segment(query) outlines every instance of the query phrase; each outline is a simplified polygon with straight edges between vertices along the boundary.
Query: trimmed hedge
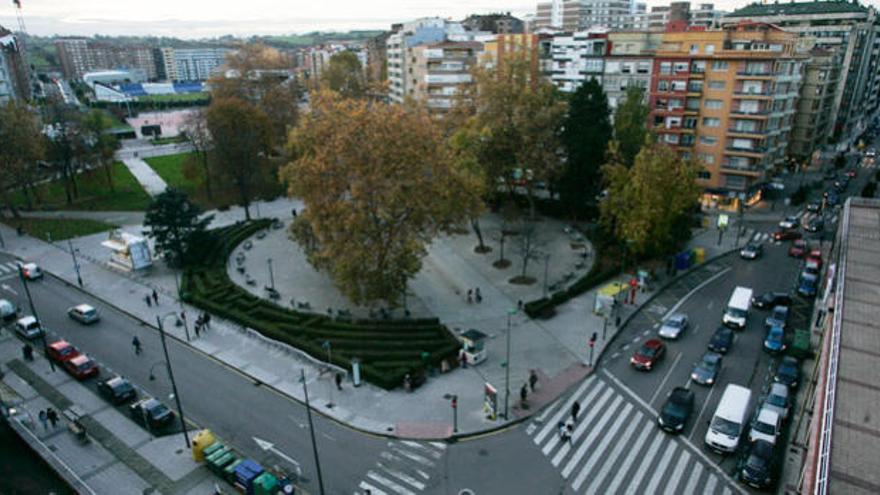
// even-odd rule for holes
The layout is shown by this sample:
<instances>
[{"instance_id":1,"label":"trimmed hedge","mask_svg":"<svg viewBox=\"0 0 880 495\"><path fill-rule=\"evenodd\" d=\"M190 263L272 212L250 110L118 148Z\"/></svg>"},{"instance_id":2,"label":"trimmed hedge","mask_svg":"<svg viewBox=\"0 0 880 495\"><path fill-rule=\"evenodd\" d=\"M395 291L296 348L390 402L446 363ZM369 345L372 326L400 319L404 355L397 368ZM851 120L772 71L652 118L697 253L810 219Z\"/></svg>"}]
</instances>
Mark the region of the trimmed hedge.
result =
<instances>
[{"instance_id":1,"label":"trimmed hedge","mask_svg":"<svg viewBox=\"0 0 880 495\"><path fill-rule=\"evenodd\" d=\"M324 315L295 311L255 296L229 279L226 269L227 260L238 245L258 232L271 226L272 219L263 219L212 230L202 250L204 254L200 265L188 267L183 276L182 295L185 301L220 316L252 329L271 339L286 343L324 361L328 357L322 343L331 342L332 363L351 370L351 359L360 359L362 377L373 384L389 390L401 386L406 373L412 374L415 383L431 368L438 367L445 359L452 367L457 364L456 357L461 344L437 318L397 320L380 320L362 319L338 321Z\"/></svg>"}]
</instances>

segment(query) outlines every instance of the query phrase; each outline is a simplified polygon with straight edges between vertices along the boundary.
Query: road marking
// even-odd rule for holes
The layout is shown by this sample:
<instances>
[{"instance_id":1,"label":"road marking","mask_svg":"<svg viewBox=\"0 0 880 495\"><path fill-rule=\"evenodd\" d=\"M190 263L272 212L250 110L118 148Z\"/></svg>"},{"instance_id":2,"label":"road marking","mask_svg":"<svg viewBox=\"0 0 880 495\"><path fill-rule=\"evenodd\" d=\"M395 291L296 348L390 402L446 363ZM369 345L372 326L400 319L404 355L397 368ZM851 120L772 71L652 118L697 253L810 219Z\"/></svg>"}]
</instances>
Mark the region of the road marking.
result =
<instances>
[{"instance_id":1,"label":"road marking","mask_svg":"<svg viewBox=\"0 0 880 495\"><path fill-rule=\"evenodd\" d=\"M366 482L362 481L358 486L364 491L369 490L371 494L378 495L386 495L388 493Z\"/></svg>"},{"instance_id":2,"label":"road marking","mask_svg":"<svg viewBox=\"0 0 880 495\"><path fill-rule=\"evenodd\" d=\"M687 484L685 489L683 493L696 493L696 487L703 470L703 465L699 463L695 463L694 468L690 476Z\"/></svg>"},{"instance_id":3,"label":"road marking","mask_svg":"<svg viewBox=\"0 0 880 495\"><path fill-rule=\"evenodd\" d=\"M591 444L595 441L615 412L623 401L622 396L615 394L615 400L607 410L605 415L601 418L584 441L580 443L579 447L562 471L563 478L568 479L571 473L586 453ZM556 462L552 465L558 466L559 462ZM585 427L586 423L581 425ZM554 461L558 460L554 457Z\"/></svg>"},{"instance_id":4,"label":"road marking","mask_svg":"<svg viewBox=\"0 0 880 495\"><path fill-rule=\"evenodd\" d=\"M623 464L618 470L609 487L605 492L611 494L619 492L617 491L632 464L637 459L640 448L647 441L648 435L654 425L649 421L643 428L634 444L636 447L631 451L630 451Z\"/></svg>"},{"instance_id":5,"label":"road marking","mask_svg":"<svg viewBox=\"0 0 880 495\"><path fill-rule=\"evenodd\" d=\"M393 481L380 475L374 471L370 470L367 474L367 477L400 495L415 495L415 492L409 490L404 487L399 485Z\"/></svg>"},{"instance_id":6,"label":"road marking","mask_svg":"<svg viewBox=\"0 0 880 495\"><path fill-rule=\"evenodd\" d=\"M671 308L664 318L664 320L668 318L680 308L692 295L716 279L723 275L732 270L732 268L728 267L714 275L708 279L704 281L692 289Z\"/></svg>"},{"instance_id":7,"label":"road marking","mask_svg":"<svg viewBox=\"0 0 880 495\"><path fill-rule=\"evenodd\" d=\"M608 448L612 440L618 441L615 436L619 429L629 417L634 408L631 403L627 403L625 408L618 416L614 424L605 436L603 440L593 452L581 469L574 481L572 486L577 491L585 481L588 474L594 469L600 457ZM620 439L618 445L624 445L635 428L637 421L632 421L629 427L624 433L626 440Z\"/></svg>"},{"instance_id":8,"label":"road marking","mask_svg":"<svg viewBox=\"0 0 880 495\"><path fill-rule=\"evenodd\" d=\"M427 467L434 467L435 463L428 459L417 454L413 453L392 445L390 448L398 454L403 456Z\"/></svg>"},{"instance_id":9,"label":"road marking","mask_svg":"<svg viewBox=\"0 0 880 495\"><path fill-rule=\"evenodd\" d=\"M603 368L601 371L604 375L614 382L619 388L625 392L634 400L641 405L653 415L657 415L657 411L655 410L647 403L630 389L623 384L619 379Z\"/></svg>"},{"instance_id":10,"label":"road marking","mask_svg":"<svg viewBox=\"0 0 880 495\"><path fill-rule=\"evenodd\" d=\"M697 430L696 429L696 425L700 424L700 419L708 406L709 403L716 387L712 386L710 390L702 407L699 413L694 422L695 426L691 433L688 437L689 440L692 440L693 436Z\"/></svg>"},{"instance_id":11,"label":"road marking","mask_svg":"<svg viewBox=\"0 0 880 495\"><path fill-rule=\"evenodd\" d=\"M675 442L670 441L663 454L660 461L655 470L644 493L657 493L657 488L661 480L667 475L666 470L675 452L676 446Z\"/></svg>"},{"instance_id":12,"label":"road marking","mask_svg":"<svg viewBox=\"0 0 880 495\"><path fill-rule=\"evenodd\" d=\"M687 451L683 451L682 455L675 467L672 476L668 482L664 493L667 495L674 495L679 492L675 490L678 485L691 456Z\"/></svg>"},{"instance_id":13,"label":"road marking","mask_svg":"<svg viewBox=\"0 0 880 495\"><path fill-rule=\"evenodd\" d=\"M648 336L651 332L651 330L645 330L643 333L644 336Z\"/></svg>"},{"instance_id":14,"label":"road marking","mask_svg":"<svg viewBox=\"0 0 880 495\"><path fill-rule=\"evenodd\" d=\"M577 390L574 394L571 395L567 401L565 401L566 405L560 409L535 438L534 442L539 445L547 435L551 431L556 428L556 426L563 414L570 413L570 409L574 401L583 393L587 386L593 383L596 379L596 375L591 375ZM598 388L602 388L605 384L600 381L597 385Z\"/></svg>"},{"instance_id":15,"label":"road marking","mask_svg":"<svg viewBox=\"0 0 880 495\"><path fill-rule=\"evenodd\" d=\"M653 464L653 460L657 453L664 439L664 435L657 435L651 445L633 478L632 477L625 493L628 495L634 495L637 493L647 493L638 490L638 487L645 475L647 471Z\"/></svg>"},{"instance_id":16,"label":"road marking","mask_svg":"<svg viewBox=\"0 0 880 495\"><path fill-rule=\"evenodd\" d=\"M614 353L611 357L611 359L615 359L620 356L620 352L618 352Z\"/></svg>"},{"instance_id":17,"label":"road marking","mask_svg":"<svg viewBox=\"0 0 880 495\"><path fill-rule=\"evenodd\" d=\"M8 292L12 293L13 295L17 296L19 295L17 291L16 291L6 284L4 283L1 287Z\"/></svg>"},{"instance_id":18,"label":"road marking","mask_svg":"<svg viewBox=\"0 0 880 495\"><path fill-rule=\"evenodd\" d=\"M377 462L377 466L383 469L386 473L411 486L416 489L420 490L424 490L426 485L415 478L395 469Z\"/></svg>"},{"instance_id":19,"label":"road marking","mask_svg":"<svg viewBox=\"0 0 880 495\"><path fill-rule=\"evenodd\" d=\"M423 451L430 455L436 459L440 459L442 455L441 453L436 451L429 448L425 445L417 442L411 441L402 441L402 443L406 445Z\"/></svg>"},{"instance_id":20,"label":"road marking","mask_svg":"<svg viewBox=\"0 0 880 495\"><path fill-rule=\"evenodd\" d=\"M682 359L683 353L679 352L676 357L673 363L668 370L665 375L659 386L655 390L651 397L649 404L653 404L657 396L663 388L668 379L678 363Z\"/></svg>"},{"instance_id":21,"label":"road marking","mask_svg":"<svg viewBox=\"0 0 880 495\"><path fill-rule=\"evenodd\" d=\"M580 422L573 432L570 442L566 442L552 460L553 467L558 466L562 459L568 452L574 442L578 441L580 437L600 412L610 412L602 410L604 405L612 395L616 395L611 387L608 387L602 397L595 403L590 402L590 411L586 417L581 419ZM557 435L552 438L542 450L542 453L546 456L552 451L561 440L561 437Z\"/></svg>"},{"instance_id":22,"label":"road marking","mask_svg":"<svg viewBox=\"0 0 880 495\"><path fill-rule=\"evenodd\" d=\"M710 474L707 482L704 488L703 493L714 493L716 487L718 482L718 478L714 475Z\"/></svg>"}]
</instances>

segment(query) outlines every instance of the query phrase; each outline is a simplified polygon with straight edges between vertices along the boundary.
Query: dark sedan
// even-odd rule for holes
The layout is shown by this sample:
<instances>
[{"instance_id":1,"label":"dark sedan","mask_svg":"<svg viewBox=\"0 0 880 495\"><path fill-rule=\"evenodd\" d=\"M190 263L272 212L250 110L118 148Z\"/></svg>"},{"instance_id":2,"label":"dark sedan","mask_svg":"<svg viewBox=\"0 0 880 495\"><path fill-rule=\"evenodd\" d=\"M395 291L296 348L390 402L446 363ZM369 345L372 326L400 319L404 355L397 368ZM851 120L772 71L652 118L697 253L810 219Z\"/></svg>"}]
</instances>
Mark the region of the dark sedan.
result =
<instances>
[{"instance_id":1,"label":"dark sedan","mask_svg":"<svg viewBox=\"0 0 880 495\"><path fill-rule=\"evenodd\" d=\"M694 402L694 393L690 390L683 387L675 387L669 394L659 413L657 420L659 427L665 431L672 433L678 433L683 431L690 416L693 410Z\"/></svg>"},{"instance_id":2,"label":"dark sedan","mask_svg":"<svg viewBox=\"0 0 880 495\"><path fill-rule=\"evenodd\" d=\"M701 359L695 366L691 374L691 379L696 383L703 385L711 386L714 384L721 369L722 357L720 354L713 352L706 352Z\"/></svg>"},{"instance_id":3,"label":"dark sedan","mask_svg":"<svg viewBox=\"0 0 880 495\"><path fill-rule=\"evenodd\" d=\"M734 338L733 330L725 326L721 326L716 329L708 344L708 349L717 353L724 354L729 351L732 346Z\"/></svg>"},{"instance_id":4,"label":"dark sedan","mask_svg":"<svg viewBox=\"0 0 880 495\"><path fill-rule=\"evenodd\" d=\"M752 306L759 309L769 309L778 306L790 306L792 302L791 294L784 292L766 292L752 299Z\"/></svg>"},{"instance_id":5,"label":"dark sedan","mask_svg":"<svg viewBox=\"0 0 880 495\"><path fill-rule=\"evenodd\" d=\"M797 388L799 381L799 363L797 359L791 356L787 356L782 358L778 364L774 374L774 381L785 385L792 389Z\"/></svg>"},{"instance_id":6,"label":"dark sedan","mask_svg":"<svg viewBox=\"0 0 880 495\"><path fill-rule=\"evenodd\" d=\"M112 403L117 404L121 404L135 398L137 394L134 388L128 380L118 375L103 381L98 384L99 393Z\"/></svg>"},{"instance_id":7,"label":"dark sedan","mask_svg":"<svg viewBox=\"0 0 880 495\"><path fill-rule=\"evenodd\" d=\"M153 398L146 398L132 404L129 408L132 418L139 422L148 426L148 428L162 428L171 424L174 420L175 415L170 409L159 401Z\"/></svg>"},{"instance_id":8,"label":"dark sedan","mask_svg":"<svg viewBox=\"0 0 880 495\"><path fill-rule=\"evenodd\" d=\"M774 461L773 444L764 440L758 440L750 444L743 456L739 475L742 481L752 487L759 489L764 489L769 487L775 482L774 472L775 468Z\"/></svg>"},{"instance_id":9,"label":"dark sedan","mask_svg":"<svg viewBox=\"0 0 880 495\"><path fill-rule=\"evenodd\" d=\"M773 232L773 239L776 241L793 240L802 238L802 233L796 230L790 229L781 229Z\"/></svg>"}]
</instances>

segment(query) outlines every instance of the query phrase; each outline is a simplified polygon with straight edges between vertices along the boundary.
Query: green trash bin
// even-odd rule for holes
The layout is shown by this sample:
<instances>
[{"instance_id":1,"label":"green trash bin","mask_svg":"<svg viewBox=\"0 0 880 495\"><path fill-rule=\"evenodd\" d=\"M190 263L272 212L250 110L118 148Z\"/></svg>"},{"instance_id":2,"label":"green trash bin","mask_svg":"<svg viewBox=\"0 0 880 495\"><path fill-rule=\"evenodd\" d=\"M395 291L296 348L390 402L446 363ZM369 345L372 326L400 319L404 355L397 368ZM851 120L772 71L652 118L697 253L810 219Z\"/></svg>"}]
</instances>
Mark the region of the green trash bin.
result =
<instances>
[{"instance_id":1,"label":"green trash bin","mask_svg":"<svg viewBox=\"0 0 880 495\"><path fill-rule=\"evenodd\" d=\"M208 446L203 449L203 454L205 458L209 457L212 454L216 452L220 449L224 448L223 444L219 442L215 442Z\"/></svg>"},{"instance_id":2,"label":"green trash bin","mask_svg":"<svg viewBox=\"0 0 880 495\"><path fill-rule=\"evenodd\" d=\"M235 480L235 469L244 459L238 459L233 462L227 465L223 470L223 477L229 484L234 484Z\"/></svg>"},{"instance_id":3,"label":"green trash bin","mask_svg":"<svg viewBox=\"0 0 880 495\"><path fill-rule=\"evenodd\" d=\"M206 456L206 462L210 463L222 456L230 450L225 446L221 445L219 449L214 450L211 454Z\"/></svg>"},{"instance_id":4,"label":"green trash bin","mask_svg":"<svg viewBox=\"0 0 880 495\"><path fill-rule=\"evenodd\" d=\"M227 451L226 453L218 458L213 462L209 463L209 468L218 476L222 476L224 472L225 467L229 464L237 460L237 456L231 451Z\"/></svg>"},{"instance_id":5,"label":"green trash bin","mask_svg":"<svg viewBox=\"0 0 880 495\"><path fill-rule=\"evenodd\" d=\"M252 486L253 495L273 495L279 492L278 491L280 486L278 479L273 475L267 472L264 472L254 479Z\"/></svg>"}]
</instances>

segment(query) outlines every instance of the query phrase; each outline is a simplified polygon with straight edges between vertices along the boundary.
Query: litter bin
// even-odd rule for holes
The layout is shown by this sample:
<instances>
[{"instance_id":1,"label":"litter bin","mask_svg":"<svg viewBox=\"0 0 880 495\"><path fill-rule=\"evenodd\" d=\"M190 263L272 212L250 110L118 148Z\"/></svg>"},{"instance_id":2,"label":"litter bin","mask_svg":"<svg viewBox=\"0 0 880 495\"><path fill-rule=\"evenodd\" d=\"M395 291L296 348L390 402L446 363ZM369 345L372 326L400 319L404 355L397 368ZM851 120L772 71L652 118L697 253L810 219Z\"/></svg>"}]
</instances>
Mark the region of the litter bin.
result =
<instances>
[{"instance_id":1,"label":"litter bin","mask_svg":"<svg viewBox=\"0 0 880 495\"><path fill-rule=\"evenodd\" d=\"M694 263L697 264L701 264L705 262L705 248L699 247L693 249L694 257Z\"/></svg>"},{"instance_id":2,"label":"litter bin","mask_svg":"<svg viewBox=\"0 0 880 495\"><path fill-rule=\"evenodd\" d=\"M686 251L676 255L675 264L676 270L682 271L690 268L691 264L691 259L690 252Z\"/></svg>"},{"instance_id":3,"label":"litter bin","mask_svg":"<svg viewBox=\"0 0 880 495\"><path fill-rule=\"evenodd\" d=\"M207 429L197 432L192 441L192 452L193 460L197 462L203 462L205 457L205 449L215 443L215 438L211 431Z\"/></svg>"}]
</instances>

